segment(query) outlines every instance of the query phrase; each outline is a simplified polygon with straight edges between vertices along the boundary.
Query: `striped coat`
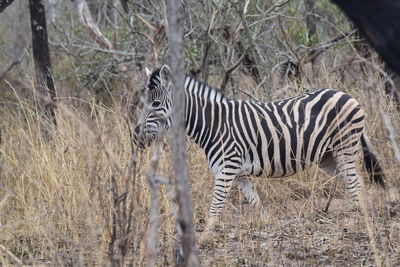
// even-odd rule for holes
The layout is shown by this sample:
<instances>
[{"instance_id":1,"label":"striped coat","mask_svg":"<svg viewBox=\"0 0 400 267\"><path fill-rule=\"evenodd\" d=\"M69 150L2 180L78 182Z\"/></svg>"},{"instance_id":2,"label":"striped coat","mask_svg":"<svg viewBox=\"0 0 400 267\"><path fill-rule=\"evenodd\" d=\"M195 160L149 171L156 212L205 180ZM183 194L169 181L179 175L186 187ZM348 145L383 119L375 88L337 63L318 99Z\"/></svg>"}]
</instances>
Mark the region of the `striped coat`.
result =
<instances>
[{"instance_id":1,"label":"striped coat","mask_svg":"<svg viewBox=\"0 0 400 267\"><path fill-rule=\"evenodd\" d=\"M373 153L368 138L364 132L364 112L356 99L345 93L330 89L322 89L278 101L266 103L228 99L221 90L211 87L191 76L186 76L185 82L186 102L185 100L186 128L187 134L203 149L207 157L210 168L215 176L214 192L210 212L210 217L217 217L224 205L225 200L232 186L236 186L242 191L249 202L255 206L260 206L262 201L247 176L282 177L289 176L307 169L315 163L331 175L337 175L346 181L347 191L351 199L356 200L360 189L360 183L356 169L355 161L360 141L364 151L364 163L374 182L384 186L384 175L377 159ZM147 98L150 108L144 111L135 132L134 142L142 147L153 140L160 128L168 129L170 125L171 93L173 86L162 72L167 70L156 70L150 77Z\"/></svg>"}]
</instances>

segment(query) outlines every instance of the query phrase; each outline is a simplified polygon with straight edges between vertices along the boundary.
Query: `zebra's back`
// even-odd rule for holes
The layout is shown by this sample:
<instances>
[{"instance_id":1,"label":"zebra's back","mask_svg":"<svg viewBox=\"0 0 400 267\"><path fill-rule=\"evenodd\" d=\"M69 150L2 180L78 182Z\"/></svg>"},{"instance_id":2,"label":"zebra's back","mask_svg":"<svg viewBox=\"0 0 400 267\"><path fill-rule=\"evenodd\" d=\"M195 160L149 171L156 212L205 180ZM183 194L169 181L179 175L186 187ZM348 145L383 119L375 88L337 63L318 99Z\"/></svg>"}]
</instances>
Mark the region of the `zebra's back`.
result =
<instances>
[{"instance_id":1,"label":"zebra's back","mask_svg":"<svg viewBox=\"0 0 400 267\"><path fill-rule=\"evenodd\" d=\"M282 177L292 175L303 170L320 161L326 153L338 148L352 145L352 140L358 141L364 125L364 114L357 100L342 92L330 89L322 89L294 97L274 102L262 103L247 101L232 101L232 106L230 116L228 120L233 137L242 157L242 169L243 175L264 175L272 177Z\"/></svg>"}]
</instances>

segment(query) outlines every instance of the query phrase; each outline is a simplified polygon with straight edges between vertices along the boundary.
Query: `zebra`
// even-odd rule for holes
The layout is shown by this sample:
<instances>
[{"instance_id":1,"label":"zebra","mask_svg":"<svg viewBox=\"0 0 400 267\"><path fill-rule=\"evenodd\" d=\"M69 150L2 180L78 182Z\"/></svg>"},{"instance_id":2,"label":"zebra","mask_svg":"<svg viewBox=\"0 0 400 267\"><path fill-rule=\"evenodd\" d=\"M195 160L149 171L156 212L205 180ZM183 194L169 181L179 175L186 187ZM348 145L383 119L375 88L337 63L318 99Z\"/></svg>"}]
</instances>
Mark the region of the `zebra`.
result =
<instances>
[{"instance_id":1,"label":"zebra","mask_svg":"<svg viewBox=\"0 0 400 267\"><path fill-rule=\"evenodd\" d=\"M368 137L364 131L364 112L359 102L351 96L343 92L331 89L320 89L296 96L273 102L262 103L255 101L236 100L228 98L220 89L214 88L187 74L184 82L185 96L185 118L186 132L205 152L209 166L215 177L213 196L209 212L209 227L216 222L232 186L236 186L244 195L250 205L261 207L260 197L248 177L252 176L283 177L292 175L307 169L316 164L320 166L328 175L341 177L345 182L348 196L353 202L357 202L361 186L356 169L355 157L360 142L364 153L364 163L372 181L385 188L385 176L378 160L374 153ZM134 133L133 142L143 149L155 139L160 130L167 131L171 124L171 92L173 88L168 67L164 67L149 74L147 96L147 107L143 112Z\"/></svg>"}]
</instances>

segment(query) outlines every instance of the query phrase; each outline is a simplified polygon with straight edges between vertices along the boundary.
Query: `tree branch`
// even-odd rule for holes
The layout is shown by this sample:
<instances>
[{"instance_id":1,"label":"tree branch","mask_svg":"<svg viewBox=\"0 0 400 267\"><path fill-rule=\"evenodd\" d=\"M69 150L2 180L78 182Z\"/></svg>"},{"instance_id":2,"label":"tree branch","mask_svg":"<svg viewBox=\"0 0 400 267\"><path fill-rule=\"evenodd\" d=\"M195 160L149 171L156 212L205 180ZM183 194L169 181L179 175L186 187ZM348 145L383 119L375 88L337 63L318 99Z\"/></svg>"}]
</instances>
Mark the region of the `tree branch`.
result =
<instances>
[{"instance_id":1,"label":"tree branch","mask_svg":"<svg viewBox=\"0 0 400 267\"><path fill-rule=\"evenodd\" d=\"M247 54L249 47L247 47L244 51L240 58L231 66L226 70L225 69L225 73L223 81L221 84L220 88L223 92L226 88L226 86L229 80L231 73L240 65L243 60L247 55Z\"/></svg>"},{"instance_id":2,"label":"tree branch","mask_svg":"<svg viewBox=\"0 0 400 267\"><path fill-rule=\"evenodd\" d=\"M98 44L104 48L106 48L110 50L113 49L113 46L109 40L103 35L98 26L94 21L91 14L86 1L84 0L78 0L76 4L78 10L79 16L81 23L87 27L89 31L89 33Z\"/></svg>"},{"instance_id":3,"label":"tree branch","mask_svg":"<svg viewBox=\"0 0 400 267\"><path fill-rule=\"evenodd\" d=\"M14 60L10 66L0 75L0 82L4 79L7 74L12 68L20 63L27 53L26 49L29 47L26 47L22 52L20 56L18 56L16 60Z\"/></svg>"}]
</instances>

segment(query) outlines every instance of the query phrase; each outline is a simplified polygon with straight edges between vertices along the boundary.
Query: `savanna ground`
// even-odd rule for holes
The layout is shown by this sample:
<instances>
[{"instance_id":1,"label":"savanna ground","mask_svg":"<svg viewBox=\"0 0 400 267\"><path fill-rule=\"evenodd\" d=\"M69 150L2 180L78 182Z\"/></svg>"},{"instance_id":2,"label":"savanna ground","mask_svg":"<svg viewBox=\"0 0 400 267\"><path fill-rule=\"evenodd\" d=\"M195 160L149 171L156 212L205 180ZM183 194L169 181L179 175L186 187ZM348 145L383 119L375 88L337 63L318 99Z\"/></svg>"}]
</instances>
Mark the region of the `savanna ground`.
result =
<instances>
[{"instance_id":1,"label":"savanna ground","mask_svg":"<svg viewBox=\"0 0 400 267\"><path fill-rule=\"evenodd\" d=\"M99 1L87 1L99 16L98 22L106 37L114 40L116 51L105 51L90 39L84 26L79 26L74 7L68 0L55 6L49 24L50 47L57 93L57 128L51 128L36 109L34 98L34 66L28 49L24 58L0 82L0 266L107 266L117 262L127 265L146 265L150 256L156 258L157 266L173 265L176 240L175 221L175 205L173 199L173 170L168 136L159 155L158 212L157 251L148 251L145 246L148 238L151 196L148 175L152 155L150 149L135 155L130 137L140 106L131 102L144 87L146 80L143 69L148 59L146 53L153 48L148 37L154 34L146 22L157 26L161 19L162 2L132 4L131 14L125 14L120 7L113 20L106 19L111 11ZM261 81L256 82L243 63L232 73L225 91L233 98L248 99L250 95L262 101L277 100L316 88L334 88L345 91L359 100L366 112L366 129L387 176L387 191L371 184L365 171L359 165L365 185L362 197L366 204L356 211L349 206L342 181L333 191L335 181L316 168L288 178L274 179L263 177L253 178L269 216L266 222L261 221L236 190L231 192L219 224L211 239L199 249L201 264L207 266L400 266L400 168L393 152L395 141L399 140L400 120L399 106L392 95L385 93L388 81L384 66L374 53L363 54L355 48L357 40L351 24L330 1L317 0L312 12L318 19L317 35L310 36L303 3L299 1L249 1L248 14L240 15L245 1L218 1L185 1L188 17L185 25L187 70L204 65L210 85L220 86L227 67L236 62L247 46L254 64L258 69ZM207 219L214 181L202 151L189 140L187 152L190 175L195 226L199 236ZM7 33L6 28L15 29L27 19L26 10L9 7L0 18L0 45L3 51L21 46L23 50L29 33L19 29ZM302 73L292 75L290 69L282 70L285 65L314 50L322 53L315 60L299 64ZM164 42L154 66L167 62L167 46ZM333 197L328 213L322 212L331 193ZM7 62L7 53L1 52L0 62ZM270 9L273 3L282 4ZM20 24L12 20L18 16ZM336 36L345 37L335 42ZM204 48L211 43L208 53Z\"/></svg>"}]
</instances>

